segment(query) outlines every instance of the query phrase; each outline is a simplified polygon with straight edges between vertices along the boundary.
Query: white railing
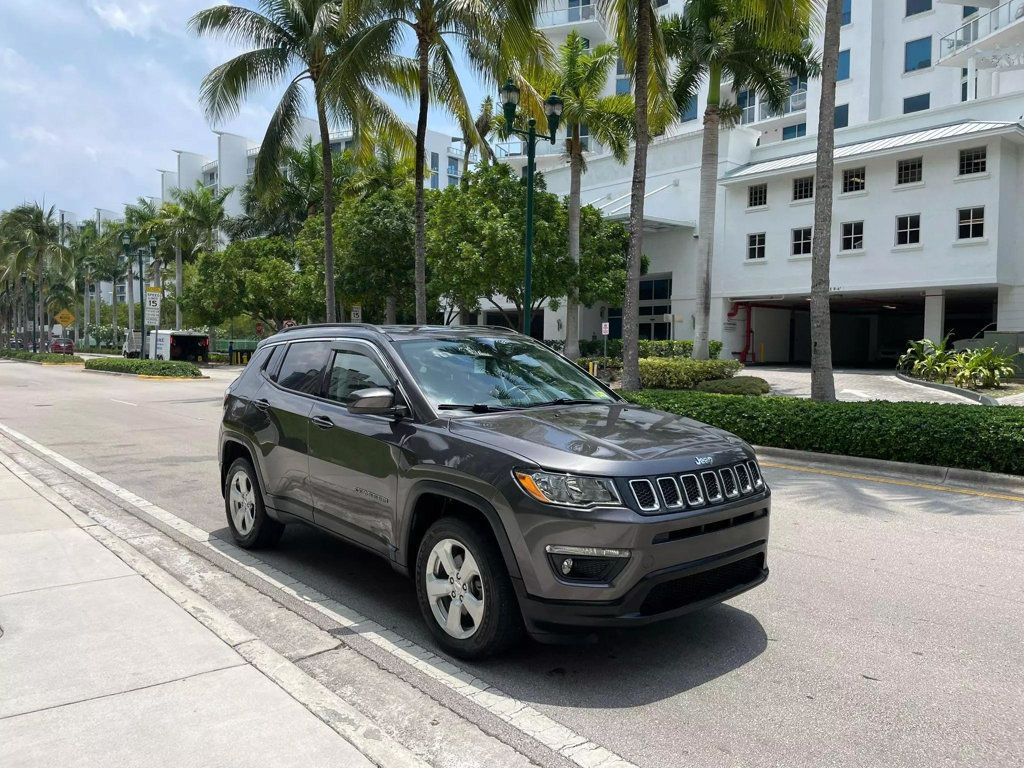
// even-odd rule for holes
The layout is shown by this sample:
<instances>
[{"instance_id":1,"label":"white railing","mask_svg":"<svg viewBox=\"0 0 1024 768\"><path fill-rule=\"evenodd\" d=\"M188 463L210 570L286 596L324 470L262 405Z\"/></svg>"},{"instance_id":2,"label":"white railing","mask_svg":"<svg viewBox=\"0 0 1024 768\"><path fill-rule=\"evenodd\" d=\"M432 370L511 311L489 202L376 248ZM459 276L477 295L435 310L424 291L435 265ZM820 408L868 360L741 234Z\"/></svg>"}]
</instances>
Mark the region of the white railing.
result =
<instances>
[{"instance_id":1,"label":"white railing","mask_svg":"<svg viewBox=\"0 0 1024 768\"><path fill-rule=\"evenodd\" d=\"M204 174L211 171L215 171L218 167L218 161L214 160L207 163L203 165L201 169Z\"/></svg>"},{"instance_id":2,"label":"white railing","mask_svg":"<svg viewBox=\"0 0 1024 768\"><path fill-rule=\"evenodd\" d=\"M940 60L952 55L1001 29L1024 20L1024 0L1011 0L991 10L981 14L967 22L956 30L940 39L939 54Z\"/></svg>"},{"instance_id":3,"label":"white railing","mask_svg":"<svg viewBox=\"0 0 1024 768\"><path fill-rule=\"evenodd\" d=\"M545 3L538 12L536 18L536 25L541 28L582 22L600 20L598 11L596 6L590 3L569 2L565 0L559 0L555 2Z\"/></svg>"},{"instance_id":4,"label":"white railing","mask_svg":"<svg viewBox=\"0 0 1024 768\"><path fill-rule=\"evenodd\" d=\"M741 109L741 124L747 124L767 120L793 113L805 111L807 106L807 90L797 90L787 99L781 110L774 110L766 101L749 105Z\"/></svg>"}]
</instances>

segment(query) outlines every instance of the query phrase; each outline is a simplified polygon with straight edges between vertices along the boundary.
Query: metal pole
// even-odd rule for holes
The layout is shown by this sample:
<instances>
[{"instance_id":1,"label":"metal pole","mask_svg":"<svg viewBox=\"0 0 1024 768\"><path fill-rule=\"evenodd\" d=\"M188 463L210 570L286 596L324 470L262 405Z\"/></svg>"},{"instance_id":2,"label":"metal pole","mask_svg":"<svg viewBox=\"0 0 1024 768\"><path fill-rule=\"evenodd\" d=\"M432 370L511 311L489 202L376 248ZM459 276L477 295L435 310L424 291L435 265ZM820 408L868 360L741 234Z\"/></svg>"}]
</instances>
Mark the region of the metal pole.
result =
<instances>
[{"instance_id":1,"label":"metal pole","mask_svg":"<svg viewBox=\"0 0 1024 768\"><path fill-rule=\"evenodd\" d=\"M140 340L139 359L146 359L145 340L144 296L143 261L142 248L136 249L139 275L139 288Z\"/></svg>"},{"instance_id":2,"label":"metal pole","mask_svg":"<svg viewBox=\"0 0 1024 768\"><path fill-rule=\"evenodd\" d=\"M153 330L153 359L159 359L158 352L159 343L160 315L159 308L156 315L156 323ZM156 265L155 256L155 251L151 240L150 250L151 264L151 268ZM155 279L154 284L161 288L161 305L160 309L162 309L162 281L159 279ZM157 272L157 278L159 278L161 270Z\"/></svg>"},{"instance_id":3,"label":"metal pole","mask_svg":"<svg viewBox=\"0 0 1024 768\"><path fill-rule=\"evenodd\" d=\"M37 285L35 281L32 282L32 316L33 320L32 325L32 349L33 353L38 352L37 346L38 324L39 319L38 315L37 298Z\"/></svg>"},{"instance_id":4,"label":"metal pole","mask_svg":"<svg viewBox=\"0 0 1024 768\"><path fill-rule=\"evenodd\" d=\"M534 184L536 136L536 120L531 118L528 123L527 152L527 190L526 213L524 297L523 308L523 333L527 336L531 335L532 317L532 268L533 246Z\"/></svg>"}]
</instances>

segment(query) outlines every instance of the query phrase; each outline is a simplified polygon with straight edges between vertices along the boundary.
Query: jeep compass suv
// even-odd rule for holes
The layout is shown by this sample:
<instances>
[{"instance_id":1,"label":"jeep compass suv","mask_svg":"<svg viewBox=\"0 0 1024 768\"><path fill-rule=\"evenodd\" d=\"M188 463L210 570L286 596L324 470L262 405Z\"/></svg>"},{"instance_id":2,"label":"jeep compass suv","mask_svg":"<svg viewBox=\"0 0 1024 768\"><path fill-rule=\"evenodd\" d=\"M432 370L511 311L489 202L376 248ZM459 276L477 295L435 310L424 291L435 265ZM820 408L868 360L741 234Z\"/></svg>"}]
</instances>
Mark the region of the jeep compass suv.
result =
<instances>
[{"instance_id":1,"label":"jeep compass suv","mask_svg":"<svg viewBox=\"0 0 1024 768\"><path fill-rule=\"evenodd\" d=\"M455 656L479 657L507 648L525 630L540 640L590 633L597 627L641 625L720 602L765 581L770 495L750 446L729 433L691 420L629 404L567 359L529 338L501 328L324 325L290 329L260 343L247 368L226 392L220 438L222 487L231 534L246 549L275 544L287 522L308 523L382 556L399 572L412 576L423 617L438 643Z\"/></svg>"}]
</instances>

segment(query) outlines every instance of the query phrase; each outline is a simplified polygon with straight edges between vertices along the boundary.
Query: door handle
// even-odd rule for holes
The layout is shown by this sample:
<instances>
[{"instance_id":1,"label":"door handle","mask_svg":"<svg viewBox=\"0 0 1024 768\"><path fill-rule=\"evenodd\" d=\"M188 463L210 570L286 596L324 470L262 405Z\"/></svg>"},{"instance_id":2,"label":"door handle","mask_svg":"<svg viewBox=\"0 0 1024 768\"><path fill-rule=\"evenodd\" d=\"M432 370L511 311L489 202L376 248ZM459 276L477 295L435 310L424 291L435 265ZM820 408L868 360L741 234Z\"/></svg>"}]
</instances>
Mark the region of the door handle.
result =
<instances>
[{"instance_id":1,"label":"door handle","mask_svg":"<svg viewBox=\"0 0 1024 768\"><path fill-rule=\"evenodd\" d=\"M328 429L333 428L334 424L328 417L324 416L316 416L311 418L312 423L319 428L324 429Z\"/></svg>"},{"instance_id":2,"label":"door handle","mask_svg":"<svg viewBox=\"0 0 1024 768\"><path fill-rule=\"evenodd\" d=\"M260 399L253 402L254 407L260 411L265 412L269 409L270 405L269 401L265 399Z\"/></svg>"}]
</instances>

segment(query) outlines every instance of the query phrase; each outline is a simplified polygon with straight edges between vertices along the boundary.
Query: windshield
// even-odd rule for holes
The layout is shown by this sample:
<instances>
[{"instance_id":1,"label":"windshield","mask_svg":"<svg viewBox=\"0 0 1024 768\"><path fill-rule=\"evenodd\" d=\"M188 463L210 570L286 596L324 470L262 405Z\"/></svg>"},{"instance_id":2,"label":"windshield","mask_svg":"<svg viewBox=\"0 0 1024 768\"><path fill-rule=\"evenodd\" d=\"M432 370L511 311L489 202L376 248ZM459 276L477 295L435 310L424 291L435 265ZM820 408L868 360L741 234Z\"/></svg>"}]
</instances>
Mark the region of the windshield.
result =
<instances>
[{"instance_id":1,"label":"windshield","mask_svg":"<svg viewBox=\"0 0 1024 768\"><path fill-rule=\"evenodd\" d=\"M397 342L395 346L423 393L434 406L477 405L500 407L526 407L564 400L614 402L615 398L579 368L541 344L520 338L478 336L470 338L423 338Z\"/></svg>"}]
</instances>

